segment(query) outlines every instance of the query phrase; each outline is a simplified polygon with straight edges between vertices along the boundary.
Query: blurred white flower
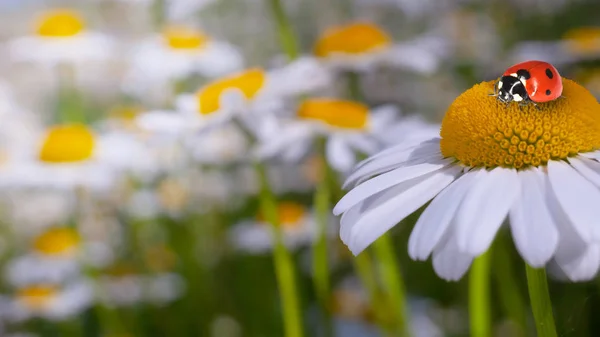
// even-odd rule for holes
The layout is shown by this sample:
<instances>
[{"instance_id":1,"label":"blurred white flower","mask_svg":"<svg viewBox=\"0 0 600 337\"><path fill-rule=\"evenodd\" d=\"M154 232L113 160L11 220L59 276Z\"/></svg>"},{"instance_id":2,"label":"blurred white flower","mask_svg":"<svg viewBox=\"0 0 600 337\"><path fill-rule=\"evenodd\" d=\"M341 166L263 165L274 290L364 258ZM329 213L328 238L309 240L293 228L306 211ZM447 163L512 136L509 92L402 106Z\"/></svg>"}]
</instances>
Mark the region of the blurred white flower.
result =
<instances>
[{"instance_id":1,"label":"blurred white flower","mask_svg":"<svg viewBox=\"0 0 600 337\"><path fill-rule=\"evenodd\" d=\"M218 0L166 0L167 12L168 18L172 20L177 21L188 19L194 19L196 14L204 8L209 5L216 2Z\"/></svg>"},{"instance_id":2,"label":"blurred white flower","mask_svg":"<svg viewBox=\"0 0 600 337\"><path fill-rule=\"evenodd\" d=\"M151 98L162 91L171 93L174 82L195 74L210 78L222 76L232 72L241 70L244 62L241 53L233 46L225 42L215 40L195 28L184 26L167 27L161 35L148 37L142 41L133 49L130 61L130 69L123 82L123 89L127 92L143 98Z\"/></svg>"},{"instance_id":3,"label":"blurred white flower","mask_svg":"<svg viewBox=\"0 0 600 337\"><path fill-rule=\"evenodd\" d=\"M377 135L388 127L395 119L398 111L395 107L387 106L371 109L358 102L333 99L306 99L298 108L296 119L283 121L270 132L266 132L260 137L256 155L260 158L277 158L287 162L297 162L313 149L315 139L321 136L326 137L326 157L329 164L339 172L348 172L357 161L358 153L371 154L380 150L383 146Z\"/></svg>"},{"instance_id":4,"label":"blurred white flower","mask_svg":"<svg viewBox=\"0 0 600 337\"><path fill-rule=\"evenodd\" d=\"M143 171L152 169L152 162L148 161L144 147L139 145L135 139L124 134L102 134L98 135L86 126L78 124L66 124L54 126L38 137L38 145L22 149L22 153L16 158L9 158L9 161L0 167L0 185L6 187L34 187L65 189L72 189L76 187L84 187L96 190L106 190L112 187L117 178L119 173Z\"/></svg>"},{"instance_id":5,"label":"blurred white flower","mask_svg":"<svg viewBox=\"0 0 600 337\"><path fill-rule=\"evenodd\" d=\"M142 303L150 303L156 305L162 305L167 304L177 299L183 295L185 291L185 281L180 275L173 273L161 273L153 275L143 275L131 273L127 273L120 275L108 275L102 276L97 280L98 284L98 295L104 304L111 307L127 307Z\"/></svg>"},{"instance_id":6,"label":"blurred white flower","mask_svg":"<svg viewBox=\"0 0 600 337\"><path fill-rule=\"evenodd\" d=\"M302 205L294 202L282 201L277 206L277 211L280 225L282 226L283 242L290 249L295 250L303 246L311 244L318 236L318 227L314 215ZM273 233L271 225L264 220L260 213L256 220L245 220L235 225L231 229L229 235L231 241L234 247L239 251L257 254L269 252L273 246ZM328 226L328 235L335 235L335 226Z\"/></svg>"},{"instance_id":7,"label":"blurred white flower","mask_svg":"<svg viewBox=\"0 0 600 337\"><path fill-rule=\"evenodd\" d=\"M538 60L542 60L557 65L567 64L587 60L596 60L600 58L600 27L588 26L590 27L579 27L566 32L563 36L561 40L551 41L524 41L520 43L513 49L509 58L510 62L516 63L531 59Z\"/></svg>"},{"instance_id":8,"label":"blurred white flower","mask_svg":"<svg viewBox=\"0 0 600 337\"><path fill-rule=\"evenodd\" d=\"M218 165L233 163L248 157L247 156L249 141L240 129L234 125L225 125L209 130L207 132L192 134L183 140L185 149L189 152L193 161L201 164Z\"/></svg>"},{"instance_id":9,"label":"blurred white flower","mask_svg":"<svg viewBox=\"0 0 600 337\"><path fill-rule=\"evenodd\" d=\"M85 280L79 279L62 286L51 284L39 284L18 288L12 298L9 312L5 313L7 319L11 321L21 321L36 317L52 320L63 320L71 318L82 312L91 306L93 302L93 291L91 285Z\"/></svg>"},{"instance_id":10,"label":"blurred white flower","mask_svg":"<svg viewBox=\"0 0 600 337\"><path fill-rule=\"evenodd\" d=\"M346 25L331 27L322 34L314 46L314 54L326 64L336 69L355 71L369 71L376 67L385 65L425 74L431 74L435 72L449 49L444 39L434 36L425 35L412 40L399 43L393 41L392 37L380 27L373 23L367 22L355 22Z\"/></svg>"},{"instance_id":11,"label":"blurred white flower","mask_svg":"<svg viewBox=\"0 0 600 337\"><path fill-rule=\"evenodd\" d=\"M228 123L233 117L238 117L249 124L254 124L263 117L270 116L280 109L282 99L317 91L326 87L330 84L331 78L330 73L313 58L301 58L281 68L268 71L258 68L249 69L213 82L201 88L197 93L181 95L177 98L176 111L151 111L138 117L139 126L143 129L153 132L181 135L185 131L195 131Z\"/></svg>"},{"instance_id":12,"label":"blurred white flower","mask_svg":"<svg viewBox=\"0 0 600 337\"><path fill-rule=\"evenodd\" d=\"M70 64L79 64L92 61L102 61L112 57L114 50L114 42L112 38L102 33L89 30L83 17L75 11L66 9L60 9L46 12L41 14L36 24L35 33L25 36L12 39L8 43L8 51L12 60L17 61L33 62L45 66L53 66L65 63Z\"/></svg>"}]
</instances>

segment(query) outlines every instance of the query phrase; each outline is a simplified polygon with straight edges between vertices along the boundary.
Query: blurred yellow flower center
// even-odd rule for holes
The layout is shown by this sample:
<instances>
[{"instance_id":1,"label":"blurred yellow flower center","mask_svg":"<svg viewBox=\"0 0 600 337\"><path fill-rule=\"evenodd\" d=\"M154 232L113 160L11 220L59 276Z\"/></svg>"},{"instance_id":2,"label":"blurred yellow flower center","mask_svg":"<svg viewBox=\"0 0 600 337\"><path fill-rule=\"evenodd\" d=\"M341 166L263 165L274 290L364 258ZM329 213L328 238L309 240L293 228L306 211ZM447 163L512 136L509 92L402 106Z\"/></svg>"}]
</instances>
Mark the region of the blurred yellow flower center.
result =
<instances>
[{"instance_id":1,"label":"blurred yellow flower center","mask_svg":"<svg viewBox=\"0 0 600 337\"><path fill-rule=\"evenodd\" d=\"M306 208L302 205L292 202L283 201L285 202L280 202L277 206L277 210L278 218L280 225L286 228L293 228L297 227L301 224L301 220L305 217L306 213ZM262 213L258 214L257 219L261 222L265 222L266 220Z\"/></svg>"},{"instance_id":2,"label":"blurred yellow flower center","mask_svg":"<svg viewBox=\"0 0 600 337\"><path fill-rule=\"evenodd\" d=\"M83 125L77 124L63 125L56 126L50 129L47 134L40 151L39 157L41 161L55 163L62 163L82 161L91 158L95 144L94 135L90 129Z\"/></svg>"},{"instance_id":3,"label":"blurred yellow flower center","mask_svg":"<svg viewBox=\"0 0 600 337\"><path fill-rule=\"evenodd\" d=\"M77 232L70 228L52 228L35 239L34 243L34 247L37 252L47 255L53 255L51 256L62 255L62 256L72 254L77 248L80 242L80 238Z\"/></svg>"},{"instance_id":4,"label":"blurred yellow flower center","mask_svg":"<svg viewBox=\"0 0 600 337\"><path fill-rule=\"evenodd\" d=\"M114 118L126 122L130 122L135 120L136 118L143 110L140 106L131 105L133 106L119 106L114 108L109 111L109 118Z\"/></svg>"},{"instance_id":5,"label":"blurred yellow flower center","mask_svg":"<svg viewBox=\"0 0 600 337\"><path fill-rule=\"evenodd\" d=\"M85 23L82 17L77 12L70 10L56 10L45 13L40 19L37 26L37 31L38 35L46 37L72 37L82 32L85 28Z\"/></svg>"},{"instance_id":6,"label":"blurred yellow flower center","mask_svg":"<svg viewBox=\"0 0 600 337\"><path fill-rule=\"evenodd\" d=\"M369 110L367 106L358 102L332 99L310 99L304 101L300 106L297 113L299 118L318 120L335 127L350 129L364 129L368 124L369 114Z\"/></svg>"},{"instance_id":7,"label":"blurred yellow flower center","mask_svg":"<svg viewBox=\"0 0 600 337\"><path fill-rule=\"evenodd\" d=\"M600 105L591 93L573 81L563 78L563 97L550 102L538 104L538 108L530 104L521 108L517 103L504 104L488 94L493 92L495 81L485 82L476 85L459 96L450 106L443 120L441 130L441 151L444 157L453 157L466 166L491 168L499 166L504 167L521 168L544 165L550 160L560 160L580 153L600 149Z\"/></svg>"},{"instance_id":8,"label":"blurred yellow flower center","mask_svg":"<svg viewBox=\"0 0 600 337\"><path fill-rule=\"evenodd\" d=\"M585 53L600 52L600 27L583 27L575 29L569 31L564 35L564 39L568 41L568 45L572 50L576 52Z\"/></svg>"},{"instance_id":9,"label":"blurred yellow flower center","mask_svg":"<svg viewBox=\"0 0 600 337\"><path fill-rule=\"evenodd\" d=\"M35 285L19 289L16 294L17 300L23 305L33 310L38 310L46 308L48 306L58 293L58 289L54 286L46 285Z\"/></svg>"},{"instance_id":10,"label":"blurred yellow flower center","mask_svg":"<svg viewBox=\"0 0 600 337\"><path fill-rule=\"evenodd\" d=\"M391 45L392 41L391 37L382 29L373 23L362 22L330 28L319 38L314 48L314 54L319 57L326 57L336 53L345 54L362 54L377 51Z\"/></svg>"},{"instance_id":11,"label":"blurred yellow flower center","mask_svg":"<svg viewBox=\"0 0 600 337\"><path fill-rule=\"evenodd\" d=\"M197 93L197 97L199 105L199 112L202 114L210 114L220 109L220 101L223 93L229 90L236 90L242 94L247 100L254 98L263 86L266 79L266 75L263 69L257 68L253 68L238 74L218 80L207 85Z\"/></svg>"},{"instance_id":12,"label":"blurred yellow flower center","mask_svg":"<svg viewBox=\"0 0 600 337\"><path fill-rule=\"evenodd\" d=\"M204 47L209 40L207 36L200 31L189 27L179 26L181 27L169 27L163 32L163 36L168 45L173 49L182 50L187 50L198 49Z\"/></svg>"}]
</instances>

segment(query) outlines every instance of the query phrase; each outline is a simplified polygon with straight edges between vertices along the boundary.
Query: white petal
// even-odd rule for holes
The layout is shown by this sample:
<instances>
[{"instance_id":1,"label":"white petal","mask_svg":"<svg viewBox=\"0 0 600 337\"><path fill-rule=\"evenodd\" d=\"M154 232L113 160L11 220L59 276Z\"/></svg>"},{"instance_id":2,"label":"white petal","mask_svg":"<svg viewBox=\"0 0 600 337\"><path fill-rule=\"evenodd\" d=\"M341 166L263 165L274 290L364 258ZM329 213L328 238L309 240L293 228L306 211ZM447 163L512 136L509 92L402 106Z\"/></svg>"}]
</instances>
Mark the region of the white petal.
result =
<instances>
[{"instance_id":1,"label":"white petal","mask_svg":"<svg viewBox=\"0 0 600 337\"><path fill-rule=\"evenodd\" d=\"M368 155L372 154L376 152L381 149L382 145L374 138L369 135L361 134L357 134L359 135L354 135L346 137L348 144L358 151Z\"/></svg>"},{"instance_id":2,"label":"white petal","mask_svg":"<svg viewBox=\"0 0 600 337\"><path fill-rule=\"evenodd\" d=\"M432 150L439 150L440 146L440 138L436 138L424 141L418 143L405 143L399 144L395 146L390 147L370 157L365 159L357 164L357 169L373 161L396 154L403 152L407 150L422 147L426 147Z\"/></svg>"},{"instance_id":3,"label":"white petal","mask_svg":"<svg viewBox=\"0 0 600 337\"><path fill-rule=\"evenodd\" d=\"M349 146L349 145L342 136L330 136L326 144L326 157L328 161L332 168L339 172L347 172L351 170L353 165L356 163L356 155Z\"/></svg>"},{"instance_id":4,"label":"white petal","mask_svg":"<svg viewBox=\"0 0 600 337\"><path fill-rule=\"evenodd\" d=\"M263 159L272 157L286 151L288 147L292 146L299 143L308 143L314 134L314 130L306 124L292 124L283 128L284 132L280 132L267 136L265 135L263 140L259 143L258 147L255 151L255 154L258 158Z\"/></svg>"},{"instance_id":5,"label":"white petal","mask_svg":"<svg viewBox=\"0 0 600 337\"><path fill-rule=\"evenodd\" d=\"M413 185L401 193L390 199L386 202L379 204L363 214L355 224L351 230L351 237L349 242L346 242L353 253L358 254L388 230L430 200L454 180L461 170L461 167L454 165L430 174L422 179L415 179L419 182Z\"/></svg>"},{"instance_id":6,"label":"white petal","mask_svg":"<svg viewBox=\"0 0 600 337\"><path fill-rule=\"evenodd\" d=\"M473 260L472 256L460 251L457 242L457 237L453 234L448 236L444 243L435 248L433 255L433 267L436 273L442 278L449 281L459 281L469 268Z\"/></svg>"},{"instance_id":7,"label":"white petal","mask_svg":"<svg viewBox=\"0 0 600 337\"><path fill-rule=\"evenodd\" d=\"M420 163L424 163L437 158L442 158L438 145L436 148L430 147L417 147L409 149L403 152L394 154L377 160L360 167L356 168L354 172L349 176L344 184L343 188L347 188L350 184L359 184L368 179L376 175L390 171L399 167Z\"/></svg>"},{"instance_id":8,"label":"white petal","mask_svg":"<svg viewBox=\"0 0 600 337\"><path fill-rule=\"evenodd\" d=\"M579 157L577 158L569 158L569 161L574 168L583 176L595 185L600 187L600 163L594 160L589 159L584 157Z\"/></svg>"},{"instance_id":9,"label":"white petal","mask_svg":"<svg viewBox=\"0 0 600 337\"><path fill-rule=\"evenodd\" d=\"M402 167L390 172L381 175L371 179L357 186L347 193L338 203L334 208L333 213L338 215L354 205L371 196L377 193L411 179L425 175L431 172L439 170L451 163L449 159L436 158L428 162L411 166Z\"/></svg>"},{"instance_id":10,"label":"white petal","mask_svg":"<svg viewBox=\"0 0 600 337\"><path fill-rule=\"evenodd\" d=\"M592 244L587 247L584 254L580 255L577 259L572 260L567 263L562 263L556 260L557 265L571 281L576 282L590 280L595 277L600 266L600 245L596 244Z\"/></svg>"},{"instance_id":11,"label":"white petal","mask_svg":"<svg viewBox=\"0 0 600 337\"><path fill-rule=\"evenodd\" d=\"M585 251L588 244L584 240L578 233L563 210L550 185L549 177L545 174L545 185L544 183L547 204L559 232L559 243L554 258L559 264L569 264L578 259L581 255L585 254Z\"/></svg>"},{"instance_id":12,"label":"white petal","mask_svg":"<svg viewBox=\"0 0 600 337\"><path fill-rule=\"evenodd\" d=\"M580 153L579 156L581 156L592 159L600 159L600 151L594 151L592 152Z\"/></svg>"},{"instance_id":13,"label":"white petal","mask_svg":"<svg viewBox=\"0 0 600 337\"><path fill-rule=\"evenodd\" d=\"M483 173L477 184L469 192L459 209L457 216L457 234L459 247L465 252L474 256L478 256L487 250L511 207L518 198L520 185L516 169L499 168Z\"/></svg>"},{"instance_id":14,"label":"white petal","mask_svg":"<svg viewBox=\"0 0 600 337\"><path fill-rule=\"evenodd\" d=\"M600 229L598 215L597 211L600 204L600 191L590 182L582 176L566 162L558 161L548 161L548 175L552 189L562 208L576 230L582 238L588 242L592 242L600 240Z\"/></svg>"},{"instance_id":15,"label":"white petal","mask_svg":"<svg viewBox=\"0 0 600 337\"><path fill-rule=\"evenodd\" d=\"M483 170L477 170L465 174L451 184L447 188L440 192L422 214L416 224L410 236L408 245L409 255L415 260L426 260L440 240L442 239L455 215L458 208L464 197L472 186L477 183L477 178Z\"/></svg>"},{"instance_id":16,"label":"white petal","mask_svg":"<svg viewBox=\"0 0 600 337\"><path fill-rule=\"evenodd\" d=\"M510 224L513 237L517 249L528 264L534 267L543 267L553 256L558 246L559 234L546 202L544 183L544 178L541 172L535 169L518 172L518 175L521 182L521 193L520 200L514 204L510 211Z\"/></svg>"}]
</instances>

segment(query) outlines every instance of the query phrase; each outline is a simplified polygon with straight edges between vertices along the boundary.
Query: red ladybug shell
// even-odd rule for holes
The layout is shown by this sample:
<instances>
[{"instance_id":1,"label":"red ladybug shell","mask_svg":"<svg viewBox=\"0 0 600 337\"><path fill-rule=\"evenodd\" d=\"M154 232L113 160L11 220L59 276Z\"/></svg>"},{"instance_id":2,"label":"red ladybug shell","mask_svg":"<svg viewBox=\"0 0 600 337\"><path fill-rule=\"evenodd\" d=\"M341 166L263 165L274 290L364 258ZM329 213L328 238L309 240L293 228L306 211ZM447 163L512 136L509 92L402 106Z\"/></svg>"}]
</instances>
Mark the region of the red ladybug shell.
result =
<instances>
[{"instance_id":1,"label":"red ladybug shell","mask_svg":"<svg viewBox=\"0 0 600 337\"><path fill-rule=\"evenodd\" d=\"M517 64L510 67L504 72L503 76L514 76L525 81L525 88L531 101L541 103L551 101L561 96L563 88L561 76L555 67L549 63L541 61L528 61Z\"/></svg>"}]
</instances>

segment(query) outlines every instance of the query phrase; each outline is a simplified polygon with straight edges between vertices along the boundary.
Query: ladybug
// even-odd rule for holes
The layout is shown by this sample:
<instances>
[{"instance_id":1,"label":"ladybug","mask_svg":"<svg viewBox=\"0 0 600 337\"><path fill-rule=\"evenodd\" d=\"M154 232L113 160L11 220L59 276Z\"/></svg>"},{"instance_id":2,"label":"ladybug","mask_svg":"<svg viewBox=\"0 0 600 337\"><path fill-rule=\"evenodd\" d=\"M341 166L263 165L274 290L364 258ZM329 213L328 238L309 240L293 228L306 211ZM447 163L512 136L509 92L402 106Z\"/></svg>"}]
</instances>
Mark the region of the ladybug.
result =
<instances>
[{"instance_id":1,"label":"ladybug","mask_svg":"<svg viewBox=\"0 0 600 337\"><path fill-rule=\"evenodd\" d=\"M535 60L520 63L512 66L507 69L497 83L495 90L495 95L501 102L508 103L512 101L526 103L541 103L554 100L561 96L563 88L561 77L556 68L549 63Z\"/></svg>"}]
</instances>

